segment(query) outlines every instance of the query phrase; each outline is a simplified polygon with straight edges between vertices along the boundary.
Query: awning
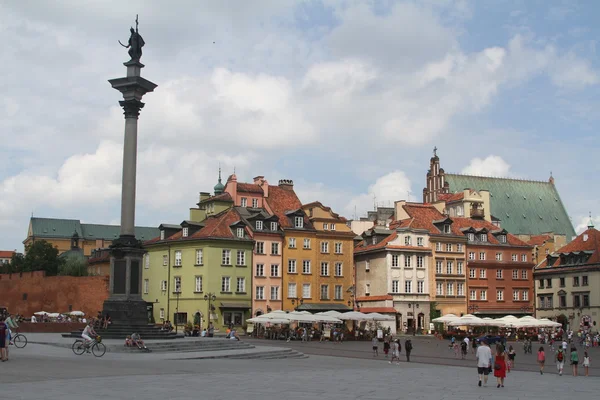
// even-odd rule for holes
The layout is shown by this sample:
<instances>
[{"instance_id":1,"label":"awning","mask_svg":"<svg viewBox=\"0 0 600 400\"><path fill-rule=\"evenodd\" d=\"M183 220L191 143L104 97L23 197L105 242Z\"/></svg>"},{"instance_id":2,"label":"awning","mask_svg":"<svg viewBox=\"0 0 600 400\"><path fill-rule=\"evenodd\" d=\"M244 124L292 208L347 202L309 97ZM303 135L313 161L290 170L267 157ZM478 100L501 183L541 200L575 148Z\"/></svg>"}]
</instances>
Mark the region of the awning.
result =
<instances>
[{"instance_id":1,"label":"awning","mask_svg":"<svg viewBox=\"0 0 600 400\"><path fill-rule=\"evenodd\" d=\"M221 302L221 304L220 308L233 309L249 309L251 308L250 304L243 302Z\"/></svg>"},{"instance_id":2,"label":"awning","mask_svg":"<svg viewBox=\"0 0 600 400\"><path fill-rule=\"evenodd\" d=\"M391 307L361 307L359 312L366 313L391 313L395 314L399 312L395 308Z\"/></svg>"},{"instance_id":3,"label":"awning","mask_svg":"<svg viewBox=\"0 0 600 400\"><path fill-rule=\"evenodd\" d=\"M343 304L335 303L304 303L297 307L296 306L296 310L301 311L329 311L333 310L340 311L350 311L353 309Z\"/></svg>"}]
</instances>

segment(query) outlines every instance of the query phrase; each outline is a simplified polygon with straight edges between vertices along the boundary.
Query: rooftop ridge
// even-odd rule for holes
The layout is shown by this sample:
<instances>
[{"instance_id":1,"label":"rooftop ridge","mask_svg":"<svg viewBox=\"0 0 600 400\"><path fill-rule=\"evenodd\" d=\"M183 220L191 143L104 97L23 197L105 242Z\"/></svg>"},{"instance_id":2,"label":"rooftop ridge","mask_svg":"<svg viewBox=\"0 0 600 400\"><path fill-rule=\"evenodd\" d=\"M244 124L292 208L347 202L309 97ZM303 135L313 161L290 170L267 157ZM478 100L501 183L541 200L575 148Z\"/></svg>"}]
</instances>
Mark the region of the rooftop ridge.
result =
<instances>
[{"instance_id":1,"label":"rooftop ridge","mask_svg":"<svg viewBox=\"0 0 600 400\"><path fill-rule=\"evenodd\" d=\"M476 178L499 179L514 181L529 182L536 183L540 183L551 184L549 181L543 180L526 179L518 178L504 177L484 175L461 174L457 173L445 173L446 176L450 175L457 176L471 177ZM477 189L470 188L468 189L475 190Z\"/></svg>"}]
</instances>

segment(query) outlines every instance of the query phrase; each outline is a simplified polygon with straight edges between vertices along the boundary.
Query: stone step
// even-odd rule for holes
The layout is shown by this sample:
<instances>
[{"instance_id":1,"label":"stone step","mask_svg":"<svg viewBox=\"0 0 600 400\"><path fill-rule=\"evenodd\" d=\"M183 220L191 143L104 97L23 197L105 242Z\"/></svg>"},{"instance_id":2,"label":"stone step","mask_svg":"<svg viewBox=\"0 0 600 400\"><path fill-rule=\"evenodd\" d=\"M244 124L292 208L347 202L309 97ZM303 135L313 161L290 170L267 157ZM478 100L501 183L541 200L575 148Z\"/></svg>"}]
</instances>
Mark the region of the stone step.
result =
<instances>
[{"instance_id":1,"label":"stone step","mask_svg":"<svg viewBox=\"0 0 600 400\"><path fill-rule=\"evenodd\" d=\"M222 358L235 359L262 359L266 360L271 359L288 359L309 358L305 354L291 349L284 349L282 350L277 350L267 351L252 353L246 353L242 354L234 355L223 356Z\"/></svg>"},{"instance_id":2,"label":"stone step","mask_svg":"<svg viewBox=\"0 0 600 400\"><path fill-rule=\"evenodd\" d=\"M182 341L172 342L172 344L166 343L146 343L146 346L153 352L175 352L179 353L184 352L212 351L245 349L254 348L253 345L243 342L235 342L227 340L218 340L220 341L209 343L201 343L203 344L189 342L187 343ZM127 353L136 353L140 351L137 347L127 347L123 346L119 349L115 349L115 351Z\"/></svg>"}]
</instances>

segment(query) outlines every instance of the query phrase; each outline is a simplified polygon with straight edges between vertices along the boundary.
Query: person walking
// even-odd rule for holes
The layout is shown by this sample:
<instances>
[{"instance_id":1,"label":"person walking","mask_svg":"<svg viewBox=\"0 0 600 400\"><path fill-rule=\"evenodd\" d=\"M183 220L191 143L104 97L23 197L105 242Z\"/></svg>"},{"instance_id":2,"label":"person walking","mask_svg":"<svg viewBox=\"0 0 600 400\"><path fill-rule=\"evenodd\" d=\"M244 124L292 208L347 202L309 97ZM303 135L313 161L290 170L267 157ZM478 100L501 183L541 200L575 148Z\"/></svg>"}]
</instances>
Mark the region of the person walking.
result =
<instances>
[{"instance_id":1,"label":"person walking","mask_svg":"<svg viewBox=\"0 0 600 400\"><path fill-rule=\"evenodd\" d=\"M578 376L578 365L579 361L578 354L576 347L573 345L571 348L570 360L572 367L573 376Z\"/></svg>"},{"instance_id":2,"label":"person walking","mask_svg":"<svg viewBox=\"0 0 600 400\"><path fill-rule=\"evenodd\" d=\"M555 359L556 365L559 375L560 376L562 376L564 365L564 352L561 346L556 353L555 355Z\"/></svg>"},{"instance_id":3,"label":"person walking","mask_svg":"<svg viewBox=\"0 0 600 400\"><path fill-rule=\"evenodd\" d=\"M584 352L583 365L585 373L585 376L589 376L588 375L590 364L590 358L587 352L588 351Z\"/></svg>"},{"instance_id":4,"label":"person walking","mask_svg":"<svg viewBox=\"0 0 600 400\"><path fill-rule=\"evenodd\" d=\"M482 379L486 386L490 370L490 363L492 358L491 351L487 344L487 340L483 340L477 350L476 354L478 375L479 377L478 386L482 386Z\"/></svg>"},{"instance_id":5,"label":"person walking","mask_svg":"<svg viewBox=\"0 0 600 400\"><path fill-rule=\"evenodd\" d=\"M390 338L391 337L387 336L384 338L383 349L385 356L385 358L388 358L388 354L390 349Z\"/></svg>"},{"instance_id":6,"label":"person walking","mask_svg":"<svg viewBox=\"0 0 600 400\"><path fill-rule=\"evenodd\" d=\"M372 342L373 356L376 357L378 356L378 341L377 337L373 337L372 340Z\"/></svg>"},{"instance_id":7,"label":"person walking","mask_svg":"<svg viewBox=\"0 0 600 400\"><path fill-rule=\"evenodd\" d=\"M4 316L0 314L0 358L2 362L8 361L7 351L8 337L8 325L4 322L5 320Z\"/></svg>"},{"instance_id":8,"label":"person walking","mask_svg":"<svg viewBox=\"0 0 600 400\"><path fill-rule=\"evenodd\" d=\"M538 351L537 358L537 359L540 369L540 374L543 375L544 366L545 362L545 356L544 347L542 346L541 345Z\"/></svg>"},{"instance_id":9,"label":"person walking","mask_svg":"<svg viewBox=\"0 0 600 400\"><path fill-rule=\"evenodd\" d=\"M509 373L511 369L514 368L514 362L516 354L515 350L513 349L512 345L509 346L508 357L508 364L507 369Z\"/></svg>"},{"instance_id":10,"label":"person walking","mask_svg":"<svg viewBox=\"0 0 600 400\"><path fill-rule=\"evenodd\" d=\"M468 351L468 345L466 341L462 341L460 345L461 349L461 359L465 359Z\"/></svg>"},{"instance_id":11,"label":"person walking","mask_svg":"<svg viewBox=\"0 0 600 400\"><path fill-rule=\"evenodd\" d=\"M496 355L494 361L494 375L497 379L497 388L504 387L504 382L506 375L507 366L506 357L504 346L498 344L496 347Z\"/></svg>"},{"instance_id":12,"label":"person walking","mask_svg":"<svg viewBox=\"0 0 600 400\"><path fill-rule=\"evenodd\" d=\"M410 356L412 349L412 343L410 339L407 339L405 342L405 351L407 362L410 362Z\"/></svg>"},{"instance_id":13,"label":"person walking","mask_svg":"<svg viewBox=\"0 0 600 400\"><path fill-rule=\"evenodd\" d=\"M391 346L392 353L391 358L389 362L391 365L396 359L396 365L400 365L400 344L399 339L397 339L392 341Z\"/></svg>"}]
</instances>

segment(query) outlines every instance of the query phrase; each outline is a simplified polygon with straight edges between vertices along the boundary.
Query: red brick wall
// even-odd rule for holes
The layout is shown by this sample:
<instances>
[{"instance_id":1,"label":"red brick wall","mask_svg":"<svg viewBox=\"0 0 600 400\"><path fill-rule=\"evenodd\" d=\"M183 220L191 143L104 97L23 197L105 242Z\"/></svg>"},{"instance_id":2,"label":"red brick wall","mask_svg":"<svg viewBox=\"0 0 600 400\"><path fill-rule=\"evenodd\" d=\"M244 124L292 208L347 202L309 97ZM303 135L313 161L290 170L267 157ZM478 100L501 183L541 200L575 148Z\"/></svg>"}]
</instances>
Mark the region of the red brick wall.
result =
<instances>
[{"instance_id":1,"label":"red brick wall","mask_svg":"<svg viewBox=\"0 0 600 400\"><path fill-rule=\"evenodd\" d=\"M73 310L78 310L93 316L103 309L103 303L108 297L109 293L108 289L109 277L103 276L79 277L60 276L46 277L44 271L37 271L18 274L0 274L0 306L7 307L10 312L14 314L20 313L29 319L34 312L42 311L63 313L68 312L70 304Z\"/></svg>"},{"instance_id":2,"label":"red brick wall","mask_svg":"<svg viewBox=\"0 0 600 400\"><path fill-rule=\"evenodd\" d=\"M86 324L80 323L31 323L23 322L19 324L19 331L23 333L66 333L79 330L84 328Z\"/></svg>"}]
</instances>

